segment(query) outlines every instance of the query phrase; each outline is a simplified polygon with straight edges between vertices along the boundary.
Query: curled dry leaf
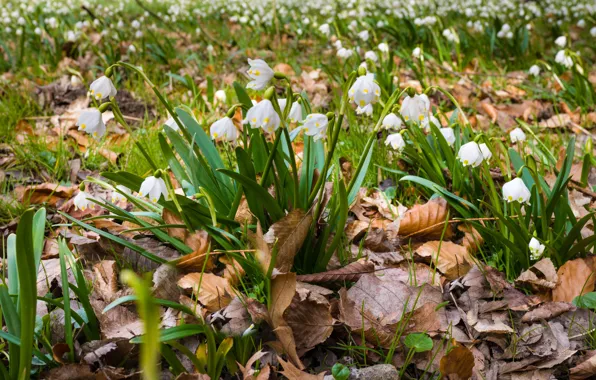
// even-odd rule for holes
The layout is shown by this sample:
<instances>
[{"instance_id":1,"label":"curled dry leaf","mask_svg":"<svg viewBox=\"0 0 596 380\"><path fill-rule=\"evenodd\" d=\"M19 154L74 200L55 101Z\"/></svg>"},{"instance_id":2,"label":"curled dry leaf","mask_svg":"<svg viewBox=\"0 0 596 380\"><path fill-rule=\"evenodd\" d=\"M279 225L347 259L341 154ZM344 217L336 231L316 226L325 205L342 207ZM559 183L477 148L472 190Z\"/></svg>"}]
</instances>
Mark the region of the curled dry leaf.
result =
<instances>
[{"instance_id":1,"label":"curled dry leaf","mask_svg":"<svg viewBox=\"0 0 596 380\"><path fill-rule=\"evenodd\" d=\"M567 312L576 310L576 307L570 303L564 302L547 302L537 306L535 309L528 312L522 317L521 321L525 323L530 323L536 321L544 320L548 320L556 317L562 314Z\"/></svg>"},{"instance_id":2,"label":"curled dry leaf","mask_svg":"<svg viewBox=\"0 0 596 380\"><path fill-rule=\"evenodd\" d=\"M299 369L303 369L304 367L297 354L295 338L291 328L286 321L284 317L285 312L291 304L296 292L296 277L295 273L286 273L276 276L271 282L271 306L268 312L269 323L280 343L284 352L293 364Z\"/></svg>"},{"instance_id":3,"label":"curled dry leaf","mask_svg":"<svg viewBox=\"0 0 596 380\"><path fill-rule=\"evenodd\" d=\"M250 315L247 310L247 306L245 305L240 297L236 296L226 308L220 314L228 321L222 326L221 331L228 336L241 336L250 326L252 322Z\"/></svg>"},{"instance_id":4,"label":"curled dry leaf","mask_svg":"<svg viewBox=\"0 0 596 380\"><path fill-rule=\"evenodd\" d=\"M348 282L353 282L358 280L363 274L374 272L374 263L361 259L345 266L339 269L318 273L306 275L298 275L297 280L302 282L315 283Z\"/></svg>"},{"instance_id":5,"label":"curled dry leaf","mask_svg":"<svg viewBox=\"0 0 596 380\"><path fill-rule=\"evenodd\" d=\"M486 102L481 102L480 104L482 109L491 119L491 123L496 123L498 116L498 112L496 108L491 104Z\"/></svg>"},{"instance_id":6,"label":"curled dry leaf","mask_svg":"<svg viewBox=\"0 0 596 380\"><path fill-rule=\"evenodd\" d=\"M428 238L428 239L441 237L447 217L448 209L446 201L442 198L436 198L422 205L416 205L406 212L400 223L398 234L403 237ZM451 237L451 232L449 225L445 233L444 238Z\"/></svg>"},{"instance_id":7,"label":"curled dry leaf","mask_svg":"<svg viewBox=\"0 0 596 380\"><path fill-rule=\"evenodd\" d=\"M453 280L466 274L471 268L473 263L466 247L449 241L430 241L417 248L415 253L421 257L430 259L433 264L437 267L440 272L444 274L447 279Z\"/></svg>"},{"instance_id":8,"label":"curled dry leaf","mask_svg":"<svg viewBox=\"0 0 596 380\"><path fill-rule=\"evenodd\" d=\"M118 271L116 262L112 260L103 260L93 266L93 270L95 277L95 284L94 289L97 295L105 301L107 302L111 302L117 298L118 288Z\"/></svg>"},{"instance_id":9,"label":"curled dry leaf","mask_svg":"<svg viewBox=\"0 0 596 380\"><path fill-rule=\"evenodd\" d=\"M272 256L268 245L264 238L261 226L259 222L257 222L256 234L249 231L249 238L251 243L255 250L255 257L263 273L267 275L270 265Z\"/></svg>"},{"instance_id":10,"label":"curled dry leaf","mask_svg":"<svg viewBox=\"0 0 596 380\"><path fill-rule=\"evenodd\" d=\"M219 261L225 265L224 274L223 272L223 277L227 279L232 286L236 286L239 284L240 280L245 274L245 272L241 265L233 258L228 256L220 256Z\"/></svg>"},{"instance_id":11,"label":"curled dry leaf","mask_svg":"<svg viewBox=\"0 0 596 380\"><path fill-rule=\"evenodd\" d=\"M172 279L176 278L178 274L176 267L168 264L162 264L153 274L153 293L154 297L177 302L180 296L180 290Z\"/></svg>"},{"instance_id":12,"label":"curled dry leaf","mask_svg":"<svg viewBox=\"0 0 596 380\"><path fill-rule=\"evenodd\" d=\"M539 126L543 128L566 128L572 122L571 117L567 114L557 114L559 115L555 115L548 119L540 122Z\"/></svg>"},{"instance_id":13,"label":"curled dry leaf","mask_svg":"<svg viewBox=\"0 0 596 380\"><path fill-rule=\"evenodd\" d=\"M200 230L190 231L185 227L181 228L168 228L166 229L169 236L176 238L192 249L194 254L199 255L204 254L207 250L209 246L209 236L206 231ZM183 221L171 211L164 208L162 218L166 224L183 224Z\"/></svg>"},{"instance_id":14,"label":"curled dry leaf","mask_svg":"<svg viewBox=\"0 0 596 380\"><path fill-rule=\"evenodd\" d=\"M593 378L596 376L596 350L592 350L587 352L582 361L570 370L570 380L581 380Z\"/></svg>"},{"instance_id":15,"label":"curled dry leaf","mask_svg":"<svg viewBox=\"0 0 596 380\"><path fill-rule=\"evenodd\" d=\"M177 284L183 289L192 291L202 305L210 312L214 312L223 308L230 304L234 291L228 280L211 273L190 273L179 279Z\"/></svg>"},{"instance_id":16,"label":"curled dry leaf","mask_svg":"<svg viewBox=\"0 0 596 380\"><path fill-rule=\"evenodd\" d=\"M257 369L253 369L253 365L268 353L261 350L256 352L250 357L245 366L243 366L239 363L237 363L240 369L243 376L243 380L265 380L269 379L270 371L270 366L265 364L265 367L260 369L259 374L255 377L254 375Z\"/></svg>"},{"instance_id":17,"label":"curled dry leaf","mask_svg":"<svg viewBox=\"0 0 596 380\"><path fill-rule=\"evenodd\" d=\"M269 230L264 236L264 241L272 248L275 244L278 248L275 266L280 272L285 273L290 271L293 265L295 256L301 247L309 231L312 221L312 214L299 209L294 209L284 217L272 225Z\"/></svg>"},{"instance_id":18,"label":"curled dry leaf","mask_svg":"<svg viewBox=\"0 0 596 380\"><path fill-rule=\"evenodd\" d=\"M289 380L320 380L324 379L324 372L317 375L310 374L301 370L302 369L298 368L290 362L287 362L278 356L277 358L283 369L284 370L279 372Z\"/></svg>"},{"instance_id":19,"label":"curled dry leaf","mask_svg":"<svg viewBox=\"0 0 596 380\"><path fill-rule=\"evenodd\" d=\"M447 377L449 379L468 379L472 377L475 360L474 361L474 356L470 350L464 346L457 344L451 351L441 358L440 365L440 371L443 377Z\"/></svg>"},{"instance_id":20,"label":"curled dry leaf","mask_svg":"<svg viewBox=\"0 0 596 380\"><path fill-rule=\"evenodd\" d=\"M558 280L557 272L550 258L543 258L527 270L522 273L516 280L516 285L528 285L536 291L547 291L555 288Z\"/></svg>"},{"instance_id":21,"label":"curled dry leaf","mask_svg":"<svg viewBox=\"0 0 596 380\"><path fill-rule=\"evenodd\" d=\"M458 231L464 232L464 236L461 243L468 251L471 254L477 252L479 248L484 242L484 240L479 232L475 228L470 225L462 224L458 226Z\"/></svg>"},{"instance_id":22,"label":"curled dry leaf","mask_svg":"<svg viewBox=\"0 0 596 380\"><path fill-rule=\"evenodd\" d=\"M59 207L64 203L72 198L74 194L79 188L76 186L63 186L52 183L43 183L45 184L26 186L19 186L14 190L20 202L27 205L30 204L40 204L44 203L52 207Z\"/></svg>"},{"instance_id":23,"label":"curled dry leaf","mask_svg":"<svg viewBox=\"0 0 596 380\"><path fill-rule=\"evenodd\" d=\"M577 296L585 294L594 290L595 280L596 280L593 268L587 263L585 259L580 258L568 261L560 267L557 273L558 281L552 292L552 300L557 301L570 302Z\"/></svg>"}]
</instances>

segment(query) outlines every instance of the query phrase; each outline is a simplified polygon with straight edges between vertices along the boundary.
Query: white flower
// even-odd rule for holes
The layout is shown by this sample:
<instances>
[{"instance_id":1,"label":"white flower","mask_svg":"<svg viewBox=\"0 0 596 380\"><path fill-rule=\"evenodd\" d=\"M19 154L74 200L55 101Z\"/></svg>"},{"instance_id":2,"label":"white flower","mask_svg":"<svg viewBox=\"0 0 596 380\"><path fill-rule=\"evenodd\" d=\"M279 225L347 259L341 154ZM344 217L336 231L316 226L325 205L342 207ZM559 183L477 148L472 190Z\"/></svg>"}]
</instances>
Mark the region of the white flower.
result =
<instances>
[{"instance_id":1,"label":"white flower","mask_svg":"<svg viewBox=\"0 0 596 380\"><path fill-rule=\"evenodd\" d=\"M378 60L377 54L373 51L368 51L366 52L365 53L365 59L370 60L374 62L377 62Z\"/></svg>"},{"instance_id":2,"label":"white flower","mask_svg":"<svg viewBox=\"0 0 596 380\"><path fill-rule=\"evenodd\" d=\"M402 135L399 133L394 133L388 135L385 141L385 146L390 145L393 149L398 151L402 151L405 146L406 145Z\"/></svg>"},{"instance_id":3,"label":"white flower","mask_svg":"<svg viewBox=\"0 0 596 380\"><path fill-rule=\"evenodd\" d=\"M387 43L383 42L378 45L379 52L380 51L383 53L388 53L389 51L389 47Z\"/></svg>"},{"instance_id":4,"label":"white flower","mask_svg":"<svg viewBox=\"0 0 596 380\"><path fill-rule=\"evenodd\" d=\"M555 57L555 62L556 62L568 68L572 67L573 65L573 61L571 57L567 54L566 50L562 50L558 51Z\"/></svg>"},{"instance_id":5,"label":"white flower","mask_svg":"<svg viewBox=\"0 0 596 380\"><path fill-rule=\"evenodd\" d=\"M529 248L531 255L531 259L534 260L539 260L543 253L545 249L545 245L541 244L540 241L533 237L532 238L529 244Z\"/></svg>"},{"instance_id":6,"label":"white flower","mask_svg":"<svg viewBox=\"0 0 596 380\"><path fill-rule=\"evenodd\" d=\"M522 129L518 127L519 128L516 128L510 132L510 138L512 143L524 141L526 140L526 136Z\"/></svg>"},{"instance_id":7,"label":"white flower","mask_svg":"<svg viewBox=\"0 0 596 380\"><path fill-rule=\"evenodd\" d=\"M302 121L302 110L300 105L301 104L296 101L292 103L288 116L288 120L292 123L296 123ZM278 102L281 112L283 113L285 109L287 102L288 101L284 98L278 98Z\"/></svg>"},{"instance_id":8,"label":"white flower","mask_svg":"<svg viewBox=\"0 0 596 380\"><path fill-rule=\"evenodd\" d=\"M464 167L471 165L473 167L479 166L482 162L484 157L481 150L479 145L476 142L472 141L461 146L457 155L457 157L460 161Z\"/></svg>"},{"instance_id":9,"label":"white flower","mask_svg":"<svg viewBox=\"0 0 596 380\"><path fill-rule=\"evenodd\" d=\"M264 99L248 110L245 121L244 119L242 124L249 124L253 128L257 128L261 127L266 133L272 133L276 131L280 124L280 117L275 111L273 106L270 100Z\"/></svg>"},{"instance_id":10,"label":"white flower","mask_svg":"<svg viewBox=\"0 0 596 380\"><path fill-rule=\"evenodd\" d=\"M352 49L347 49L342 47L338 50L337 55L339 58L343 58L346 59L352 56L354 52Z\"/></svg>"},{"instance_id":11,"label":"white flower","mask_svg":"<svg viewBox=\"0 0 596 380\"><path fill-rule=\"evenodd\" d=\"M492 153L488 147L487 144L483 143L479 145L479 147L482 153L484 160L488 161L492 157Z\"/></svg>"},{"instance_id":12,"label":"white flower","mask_svg":"<svg viewBox=\"0 0 596 380\"><path fill-rule=\"evenodd\" d=\"M537 65L532 65L529 70L528 73L533 76L538 76L540 73L540 67Z\"/></svg>"},{"instance_id":13,"label":"white flower","mask_svg":"<svg viewBox=\"0 0 596 380\"><path fill-rule=\"evenodd\" d=\"M359 38L363 41L367 41L369 38L369 34L368 30L365 30L358 33Z\"/></svg>"},{"instance_id":14,"label":"white flower","mask_svg":"<svg viewBox=\"0 0 596 380\"><path fill-rule=\"evenodd\" d=\"M594 28L593 26L590 30L590 32L591 36L596 37L596 25Z\"/></svg>"},{"instance_id":15,"label":"white flower","mask_svg":"<svg viewBox=\"0 0 596 380\"><path fill-rule=\"evenodd\" d=\"M112 96L116 96L117 91L110 78L106 77L107 76L102 76L94 81L90 86L89 94L97 100L101 100Z\"/></svg>"},{"instance_id":16,"label":"white flower","mask_svg":"<svg viewBox=\"0 0 596 380\"><path fill-rule=\"evenodd\" d=\"M157 203L162 195L167 202L169 200L169 196L165 182L162 178L157 178L153 176L150 176L145 179L141 185L139 192L139 196L143 197L144 196L149 198L152 203Z\"/></svg>"},{"instance_id":17,"label":"white flower","mask_svg":"<svg viewBox=\"0 0 596 380\"><path fill-rule=\"evenodd\" d=\"M249 77L253 80L247 84L247 88L258 90L265 88L274 75L274 71L268 66L266 62L261 59L257 59L253 60L249 58L248 61L250 67L247 73L248 73Z\"/></svg>"},{"instance_id":18,"label":"white flower","mask_svg":"<svg viewBox=\"0 0 596 380\"><path fill-rule=\"evenodd\" d=\"M555 44L560 47L563 48L565 47L567 43L567 39L566 36L560 36L555 40Z\"/></svg>"},{"instance_id":19,"label":"white flower","mask_svg":"<svg viewBox=\"0 0 596 380\"><path fill-rule=\"evenodd\" d=\"M224 103L226 103L227 97L226 92L223 90L219 90L215 92L214 97L215 102Z\"/></svg>"},{"instance_id":20,"label":"white flower","mask_svg":"<svg viewBox=\"0 0 596 380\"><path fill-rule=\"evenodd\" d=\"M210 132L212 139L220 139L233 142L237 139L239 135L238 131L231 118L227 117L227 116L213 123L210 128Z\"/></svg>"},{"instance_id":21,"label":"white flower","mask_svg":"<svg viewBox=\"0 0 596 380\"><path fill-rule=\"evenodd\" d=\"M580 19L577 23L577 25L578 27L583 29L585 27L586 23L587 22L583 19Z\"/></svg>"},{"instance_id":22,"label":"white flower","mask_svg":"<svg viewBox=\"0 0 596 380\"><path fill-rule=\"evenodd\" d=\"M330 33L330 26L326 23L321 25L320 25L318 29L320 33L321 33L326 36L328 36Z\"/></svg>"},{"instance_id":23,"label":"white flower","mask_svg":"<svg viewBox=\"0 0 596 380\"><path fill-rule=\"evenodd\" d=\"M420 58L421 54L421 50L420 47L416 47L412 52L412 56L417 59Z\"/></svg>"},{"instance_id":24,"label":"white flower","mask_svg":"<svg viewBox=\"0 0 596 380\"><path fill-rule=\"evenodd\" d=\"M177 132L181 135L182 135L182 131L180 130L179 126L176 122L173 117L169 117L165 123L166 127L167 126L173 130Z\"/></svg>"},{"instance_id":25,"label":"white flower","mask_svg":"<svg viewBox=\"0 0 596 380\"><path fill-rule=\"evenodd\" d=\"M78 193L75 197L73 201L74 205L77 210L85 211L87 208L94 209L96 204L92 201L93 197L89 194L86 192L81 190Z\"/></svg>"},{"instance_id":26,"label":"white flower","mask_svg":"<svg viewBox=\"0 0 596 380\"><path fill-rule=\"evenodd\" d=\"M440 131L446 140L449 146L452 146L455 142L455 138L454 131L452 128L448 127L446 128L441 128Z\"/></svg>"},{"instance_id":27,"label":"white flower","mask_svg":"<svg viewBox=\"0 0 596 380\"><path fill-rule=\"evenodd\" d=\"M82 111L77 122L78 130L87 132L97 139L103 136L106 131L106 127L103 121L101 112L98 109L95 108L83 111Z\"/></svg>"},{"instance_id":28,"label":"white flower","mask_svg":"<svg viewBox=\"0 0 596 380\"><path fill-rule=\"evenodd\" d=\"M343 47L342 45L342 41L340 40L336 40L333 44L336 49L339 50Z\"/></svg>"},{"instance_id":29,"label":"white flower","mask_svg":"<svg viewBox=\"0 0 596 380\"><path fill-rule=\"evenodd\" d=\"M380 95L380 88L378 84L374 82L374 74L370 73L363 76L358 77L348 92L349 98L350 101L355 103L358 107L356 111L359 115L363 113L372 114L372 106L371 104L377 101Z\"/></svg>"},{"instance_id":30,"label":"white flower","mask_svg":"<svg viewBox=\"0 0 596 380\"><path fill-rule=\"evenodd\" d=\"M422 122L421 121L421 125L425 130L425 131L429 132L431 127L430 125L431 123L438 127L442 126L441 125L439 120L433 115L429 113L428 117L424 118Z\"/></svg>"},{"instance_id":31,"label":"white flower","mask_svg":"<svg viewBox=\"0 0 596 380\"><path fill-rule=\"evenodd\" d=\"M403 101L400 111L401 115L403 116L405 121L422 122L430 113L430 101L426 94L420 95L414 95L414 97L406 96Z\"/></svg>"},{"instance_id":32,"label":"white flower","mask_svg":"<svg viewBox=\"0 0 596 380\"><path fill-rule=\"evenodd\" d=\"M516 201L520 203L528 203L530 199L531 195L529 190L521 178L516 178L504 184L502 189L503 193L503 199L508 202Z\"/></svg>"},{"instance_id":33,"label":"white flower","mask_svg":"<svg viewBox=\"0 0 596 380\"><path fill-rule=\"evenodd\" d=\"M328 119L326 115L318 113L313 114L309 114L304 121L302 128L307 136L312 136L315 141L326 137L326 135L328 124Z\"/></svg>"},{"instance_id":34,"label":"white flower","mask_svg":"<svg viewBox=\"0 0 596 380\"><path fill-rule=\"evenodd\" d=\"M111 200L112 203L116 203L120 201L126 201L127 199L124 194L131 194L131 190L123 185L119 185L115 188L120 191L116 191L116 190L112 191Z\"/></svg>"},{"instance_id":35,"label":"white flower","mask_svg":"<svg viewBox=\"0 0 596 380\"><path fill-rule=\"evenodd\" d=\"M389 113L383 120L382 125L383 128L388 129L394 128L395 129L400 129L402 126L402 121L397 115L393 113Z\"/></svg>"}]
</instances>

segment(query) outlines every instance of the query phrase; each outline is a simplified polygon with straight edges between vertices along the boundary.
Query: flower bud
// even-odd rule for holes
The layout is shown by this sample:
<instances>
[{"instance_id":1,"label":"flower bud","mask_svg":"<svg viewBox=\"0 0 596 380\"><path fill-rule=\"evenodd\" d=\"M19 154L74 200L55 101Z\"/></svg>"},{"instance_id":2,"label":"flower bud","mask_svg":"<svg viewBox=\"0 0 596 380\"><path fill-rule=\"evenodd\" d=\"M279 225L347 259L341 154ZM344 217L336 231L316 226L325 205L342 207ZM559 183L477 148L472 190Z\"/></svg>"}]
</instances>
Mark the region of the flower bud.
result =
<instances>
[{"instance_id":1,"label":"flower bud","mask_svg":"<svg viewBox=\"0 0 596 380\"><path fill-rule=\"evenodd\" d=\"M81 191L85 191L85 183L83 182L81 182L79 186L79 190Z\"/></svg>"},{"instance_id":2,"label":"flower bud","mask_svg":"<svg viewBox=\"0 0 596 380\"><path fill-rule=\"evenodd\" d=\"M365 67L361 66L358 69L357 74L358 72L358 76L365 76L367 73L367 71Z\"/></svg>"},{"instance_id":3,"label":"flower bud","mask_svg":"<svg viewBox=\"0 0 596 380\"><path fill-rule=\"evenodd\" d=\"M111 104L110 102L104 102L106 103L102 103L98 108L98 110L102 113L106 111Z\"/></svg>"},{"instance_id":4,"label":"flower bud","mask_svg":"<svg viewBox=\"0 0 596 380\"><path fill-rule=\"evenodd\" d=\"M326 115L328 119L329 120L333 119L335 116L336 115L332 112L328 112Z\"/></svg>"},{"instance_id":5,"label":"flower bud","mask_svg":"<svg viewBox=\"0 0 596 380\"><path fill-rule=\"evenodd\" d=\"M109 66L104 73L105 76L107 77L111 77L113 73L113 66Z\"/></svg>"},{"instance_id":6,"label":"flower bud","mask_svg":"<svg viewBox=\"0 0 596 380\"><path fill-rule=\"evenodd\" d=\"M280 80L284 79L289 80L289 79L285 74L276 71L273 76L275 77L273 78Z\"/></svg>"},{"instance_id":7,"label":"flower bud","mask_svg":"<svg viewBox=\"0 0 596 380\"><path fill-rule=\"evenodd\" d=\"M412 98L416 95L415 89L411 87L409 87L407 91L408 96Z\"/></svg>"},{"instance_id":8,"label":"flower bud","mask_svg":"<svg viewBox=\"0 0 596 380\"><path fill-rule=\"evenodd\" d=\"M264 95L264 99L271 100L273 96L275 93L275 88L272 86L265 91Z\"/></svg>"},{"instance_id":9,"label":"flower bud","mask_svg":"<svg viewBox=\"0 0 596 380\"><path fill-rule=\"evenodd\" d=\"M163 170L161 169L157 169L156 171L155 169L154 176L156 178L161 178L163 175Z\"/></svg>"},{"instance_id":10,"label":"flower bud","mask_svg":"<svg viewBox=\"0 0 596 380\"><path fill-rule=\"evenodd\" d=\"M593 147L593 142L591 138L588 138L586 142L584 147L584 151L587 155L588 154L592 155Z\"/></svg>"}]
</instances>

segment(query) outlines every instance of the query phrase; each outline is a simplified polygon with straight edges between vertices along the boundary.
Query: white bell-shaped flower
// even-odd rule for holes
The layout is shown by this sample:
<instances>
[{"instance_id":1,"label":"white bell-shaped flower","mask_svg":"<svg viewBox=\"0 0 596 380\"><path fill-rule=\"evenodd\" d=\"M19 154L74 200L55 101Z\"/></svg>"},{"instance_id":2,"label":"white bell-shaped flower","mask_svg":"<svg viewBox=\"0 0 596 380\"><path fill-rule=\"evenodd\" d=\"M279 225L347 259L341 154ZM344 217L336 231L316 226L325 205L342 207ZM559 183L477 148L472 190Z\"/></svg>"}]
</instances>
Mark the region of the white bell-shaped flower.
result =
<instances>
[{"instance_id":1,"label":"white bell-shaped flower","mask_svg":"<svg viewBox=\"0 0 596 380\"><path fill-rule=\"evenodd\" d=\"M399 133L394 133L388 135L385 141L385 145L390 145L394 150L401 151L404 149L406 145L402 135Z\"/></svg>"},{"instance_id":2,"label":"white bell-shaped flower","mask_svg":"<svg viewBox=\"0 0 596 380\"><path fill-rule=\"evenodd\" d=\"M441 133L444 137L449 146L453 146L453 145L455 142L455 136L454 131L452 128L448 127L444 128L441 128L440 131Z\"/></svg>"},{"instance_id":3,"label":"white bell-shaped flower","mask_svg":"<svg viewBox=\"0 0 596 380\"><path fill-rule=\"evenodd\" d=\"M560 47L563 48L566 46L567 42L567 37L565 36L560 36L555 40L555 44Z\"/></svg>"},{"instance_id":4,"label":"white bell-shaped flower","mask_svg":"<svg viewBox=\"0 0 596 380\"><path fill-rule=\"evenodd\" d=\"M529 74L533 76L538 76L540 73L540 67L537 65L532 65L528 71Z\"/></svg>"},{"instance_id":5,"label":"white bell-shaped flower","mask_svg":"<svg viewBox=\"0 0 596 380\"><path fill-rule=\"evenodd\" d=\"M116 203L122 201L126 201L127 199L125 195L123 194L127 194L129 195L132 193L130 189L122 185L119 185L115 187L117 190L112 191L111 197L111 201L112 203Z\"/></svg>"},{"instance_id":6,"label":"white bell-shaped flower","mask_svg":"<svg viewBox=\"0 0 596 380\"><path fill-rule=\"evenodd\" d=\"M106 76L102 76L94 81L90 86L89 94L97 100L101 100L112 96L116 96L117 91L110 78Z\"/></svg>"},{"instance_id":7,"label":"white bell-shaped flower","mask_svg":"<svg viewBox=\"0 0 596 380\"><path fill-rule=\"evenodd\" d=\"M236 141L239 135L238 130L234 124L231 118L227 117L227 116L213 123L210 128L210 132L212 139L219 139L229 141L231 142Z\"/></svg>"},{"instance_id":8,"label":"white bell-shaped flower","mask_svg":"<svg viewBox=\"0 0 596 380\"><path fill-rule=\"evenodd\" d=\"M76 210L86 211L88 209L94 209L96 205L92 200L93 198L90 194L82 190L78 192L78 194L74 197L73 202Z\"/></svg>"},{"instance_id":9,"label":"white bell-shaped flower","mask_svg":"<svg viewBox=\"0 0 596 380\"><path fill-rule=\"evenodd\" d=\"M503 199L509 202L516 201L520 203L528 203L530 199L531 195L530 190L526 186L521 178L516 178L508 182L503 185Z\"/></svg>"},{"instance_id":10,"label":"white bell-shaped flower","mask_svg":"<svg viewBox=\"0 0 596 380\"><path fill-rule=\"evenodd\" d=\"M522 129L518 127L519 128L516 128L509 133L510 137L512 143L521 142L526 140L526 136Z\"/></svg>"},{"instance_id":11,"label":"white bell-shaped flower","mask_svg":"<svg viewBox=\"0 0 596 380\"><path fill-rule=\"evenodd\" d=\"M173 117L171 117L166 120L165 125L182 135L182 130L181 130Z\"/></svg>"},{"instance_id":12,"label":"white bell-shaped flower","mask_svg":"<svg viewBox=\"0 0 596 380\"><path fill-rule=\"evenodd\" d=\"M261 59L247 59L250 67L247 73L252 80L252 81L247 84L247 88L256 90L260 90L266 87L274 75L274 71L268 66L266 62Z\"/></svg>"},{"instance_id":13,"label":"white bell-shaped flower","mask_svg":"<svg viewBox=\"0 0 596 380\"><path fill-rule=\"evenodd\" d=\"M555 62L556 62L568 68L572 67L573 65L573 59L568 55L566 50L561 50L559 51L558 51L555 57Z\"/></svg>"},{"instance_id":14,"label":"white bell-shaped flower","mask_svg":"<svg viewBox=\"0 0 596 380\"><path fill-rule=\"evenodd\" d=\"M416 47L412 52L412 57L417 59L420 58L422 52L420 48L421 47Z\"/></svg>"},{"instance_id":15,"label":"white bell-shaped flower","mask_svg":"<svg viewBox=\"0 0 596 380\"><path fill-rule=\"evenodd\" d=\"M326 36L329 36L330 32L330 28L329 24L325 23L321 25L320 25L318 29L320 33L321 33Z\"/></svg>"},{"instance_id":16,"label":"white bell-shaped flower","mask_svg":"<svg viewBox=\"0 0 596 380\"><path fill-rule=\"evenodd\" d=\"M543 253L545 249L545 245L541 244L539 240L533 237L532 238L529 243L529 248L531 255L531 259L534 260L539 260Z\"/></svg>"},{"instance_id":17,"label":"white bell-shaped flower","mask_svg":"<svg viewBox=\"0 0 596 380\"><path fill-rule=\"evenodd\" d=\"M169 196L165 182L162 178L158 178L153 176L148 176L142 183L139 192L139 196L144 197L148 197L151 202L157 203L162 195L167 202L169 200Z\"/></svg>"},{"instance_id":18,"label":"white bell-shaped flower","mask_svg":"<svg viewBox=\"0 0 596 380\"><path fill-rule=\"evenodd\" d=\"M378 45L379 52L380 50L383 53L388 53L389 51L389 47L387 43L383 42Z\"/></svg>"},{"instance_id":19,"label":"white bell-shaped flower","mask_svg":"<svg viewBox=\"0 0 596 380\"><path fill-rule=\"evenodd\" d=\"M427 95L423 94L421 95L414 95L413 97L407 96L404 99L401 106L400 112L403 117L405 121L422 122L430 113L430 101Z\"/></svg>"},{"instance_id":20,"label":"white bell-shaped flower","mask_svg":"<svg viewBox=\"0 0 596 380\"><path fill-rule=\"evenodd\" d=\"M251 128L261 128L268 133L272 133L276 131L280 124L280 117L275 111L271 101L267 99L264 99L248 110L245 121L244 119L242 124L250 124Z\"/></svg>"},{"instance_id":21,"label":"white bell-shaped flower","mask_svg":"<svg viewBox=\"0 0 596 380\"><path fill-rule=\"evenodd\" d=\"M313 114L309 114L305 119L302 128L305 134L312 137L316 141L327 136L326 135L328 124L328 119L326 115L318 113Z\"/></svg>"},{"instance_id":22,"label":"white bell-shaped flower","mask_svg":"<svg viewBox=\"0 0 596 380\"><path fill-rule=\"evenodd\" d=\"M226 92L223 90L217 90L214 95L214 99L215 103L224 104L226 103L227 97Z\"/></svg>"},{"instance_id":23,"label":"white bell-shaped flower","mask_svg":"<svg viewBox=\"0 0 596 380\"><path fill-rule=\"evenodd\" d=\"M440 121L433 115L429 112L428 117L426 117L422 120L421 125L425 130L425 131L429 132L431 128L431 124L435 125L437 127L441 127Z\"/></svg>"},{"instance_id":24,"label":"white bell-shaped flower","mask_svg":"<svg viewBox=\"0 0 596 380\"><path fill-rule=\"evenodd\" d=\"M388 129L400 129L402 126L402 120L394 113L390 113L383 119L382 126L383 128Z\"/></svg>"},{"instance_id":25,"label":"white bell-shaped flower","mask_svg":"<svg viewBox=\"0 0 596 380\"><path fill-rule=\"evenodd\" d=\"M341 47L337 52L337 57L341 58L346 59L352 56L354 52L352 49L348 49Z\"/></svg>"},{"instance_id":26,"label":"white bell-shaped flower","mask_svg":"<svg viewBox=\"0 0 596 380\"><path fill-rule=\"evenodd\" d=\"M484 160L488 161L492 157L492 153L488 147L487 144L483 143L479 145L480 150L482 153Z\"/></svg>"},{"instance_id":27,"label":"white bell-shaped flower","mask_svg":"<svg viewBox=\"0 0 596 380\"><path fill-rule=\"evenodd\" d=\"M380 88L378 84L374 82L374 74L370 73L365 75L358 77L348 92L349 98L350 101L355 103L358 107L357 111L359 114L364 113L368 114L372 112L372 107L366 107L377 101L380 95Z\"/></svg>"},{"instance_id":28,"label":"white bell-shaped flower","mask_svg":"<svg viewBox=\"0 0 596 380\"><path fill-rule=\"evenodd\" d=\"M91 134L94 138L99 139L104 135L106 131L106 127L103 121L101 112L98 109L94 108L88 110L82 111L77 122L78 130Z\"/></svg>"},{"instance_id":29,"label":"white bell-shaped flower","mask_svg":"<svg viewBox=\"0 0 596 380\"><path fill-rule=\"evenodd\" d=\"M460 161L464 167L471 165L472 167L476 167L480 165L484 158L479 145L476 142L472 141L461 146L457 155L457 157Z\"/></svg>"},{"instance_id":30,"label":"white bell-shaped flower","mask_svg":"<svg viewBox=\"0 0 596 380\"><path fill-rule=\"evenodd\" d=\"M373 62L377 62L378 61L378 57L376 53L373 51L369 51L365 52L365 59L370 60Z\"/></svg>"}]
</instances>

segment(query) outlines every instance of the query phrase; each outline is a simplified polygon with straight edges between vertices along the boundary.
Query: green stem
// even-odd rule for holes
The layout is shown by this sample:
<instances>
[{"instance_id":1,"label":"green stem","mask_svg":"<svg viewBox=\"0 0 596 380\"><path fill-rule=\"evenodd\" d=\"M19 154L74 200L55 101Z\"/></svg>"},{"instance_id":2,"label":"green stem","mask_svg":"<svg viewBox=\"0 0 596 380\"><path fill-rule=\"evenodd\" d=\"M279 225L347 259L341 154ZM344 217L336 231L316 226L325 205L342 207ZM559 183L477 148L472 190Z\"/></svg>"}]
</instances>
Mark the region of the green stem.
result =
<instances>
[{"instance_id":1,"label":"green stem","mask_svg":"<svg viewBox=\"0 0 596 380\"><path fill-rule=\"evenodd\" d=\"M113 113L115 118L127 131L132 139L152 168L154 170L159 169L145 149L135 137L133 132L129 125L125 121L121 111L118 106L117 102L112 98L111 102Z\"/></svg>"},{"instance_id":2,"label":"green stem","mask_svg":"<svg viewBox=\"0 0 596 380\"><path fill-rule=\"evenodd\" d=\"M262 177L260 183L261 186L264 186L267 176L268 176L271 169L273 163L274 157L278 148L282 131L280 128L276 133L274 142L264 169Z\"/></svg>"}]
</instances>

